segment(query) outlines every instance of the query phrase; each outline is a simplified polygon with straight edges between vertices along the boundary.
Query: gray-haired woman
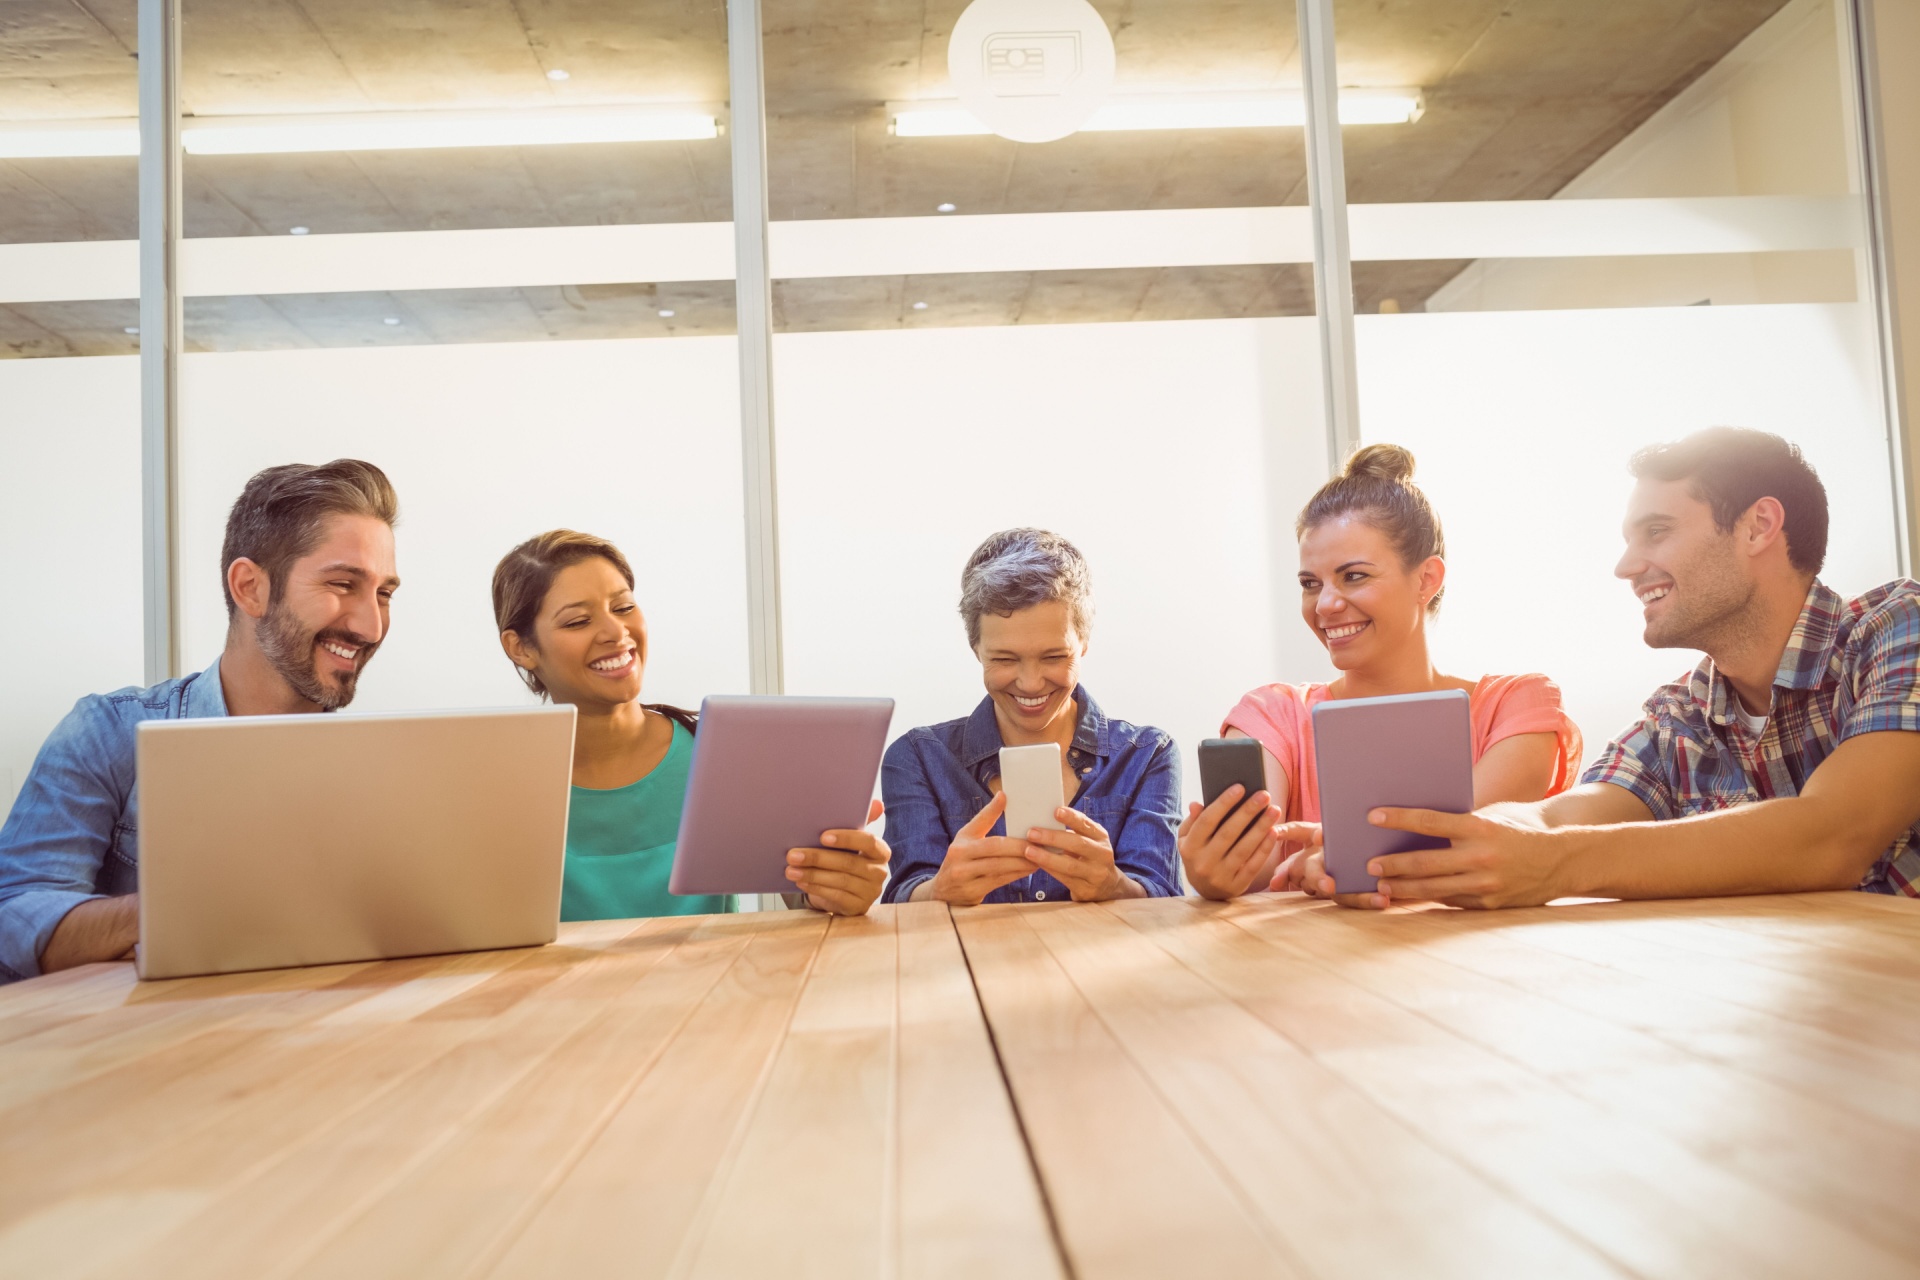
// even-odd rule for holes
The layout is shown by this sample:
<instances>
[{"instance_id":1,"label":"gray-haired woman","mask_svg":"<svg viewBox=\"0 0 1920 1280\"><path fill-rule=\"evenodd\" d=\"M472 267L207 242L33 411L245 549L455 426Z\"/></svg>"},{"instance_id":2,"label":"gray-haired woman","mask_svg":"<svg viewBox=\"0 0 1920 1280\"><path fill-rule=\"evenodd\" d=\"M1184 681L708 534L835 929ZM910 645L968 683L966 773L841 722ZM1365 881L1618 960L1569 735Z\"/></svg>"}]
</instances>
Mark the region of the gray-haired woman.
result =
<instances>
[{"instance_id":1,"label":"gray-haired woman","mask_svg":"<svg viewBox=\"0 0 1920 1280\"><path fill-rule=\"evenodd\" d=\"M1178 896L1179 763L1175 742L1163 731L1107 718L1079 682L1079 666L1087 651L1092 609L1089 571L1084 557L1066 538L1038 529L1014 529L991 536L972 554L963 573L961 608L970 644L982 665L987 695L969 717L911 730L888 749L881 775L894 872L883 894L888 902L931 899L956 904ZM1050 743L1060 746L1066 806L1055 813L1067 829L1005 833L998 761L1000 747Z\"/></svg>"}]
</instances>

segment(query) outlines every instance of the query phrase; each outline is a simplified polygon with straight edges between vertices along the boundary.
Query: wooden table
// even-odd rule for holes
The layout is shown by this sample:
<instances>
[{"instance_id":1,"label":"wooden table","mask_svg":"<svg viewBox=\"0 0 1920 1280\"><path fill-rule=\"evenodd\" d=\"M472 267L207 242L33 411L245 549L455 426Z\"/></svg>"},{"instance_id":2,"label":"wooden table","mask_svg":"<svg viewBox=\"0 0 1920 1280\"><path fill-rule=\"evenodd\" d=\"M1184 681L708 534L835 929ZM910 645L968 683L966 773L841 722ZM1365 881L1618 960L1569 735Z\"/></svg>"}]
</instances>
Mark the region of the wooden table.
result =
<instances>
[{"instance_id":1,"label":"wooden table","mask_svg":"<svg viewBox=\"0 0 1920 1280\"><path fill-rule=\"evenodd\" d=\"M881 909L862 921L795 913L569 925L551 948L147 984L105 965L0 989L0 1276L66 1277L1163 1276L1916 1276L1920 1265L1920 903L1831 894L1693 903L1604 904L1487 914L1430 909L1358 914L1295 898Z\"/></svg>"}]
</instances>

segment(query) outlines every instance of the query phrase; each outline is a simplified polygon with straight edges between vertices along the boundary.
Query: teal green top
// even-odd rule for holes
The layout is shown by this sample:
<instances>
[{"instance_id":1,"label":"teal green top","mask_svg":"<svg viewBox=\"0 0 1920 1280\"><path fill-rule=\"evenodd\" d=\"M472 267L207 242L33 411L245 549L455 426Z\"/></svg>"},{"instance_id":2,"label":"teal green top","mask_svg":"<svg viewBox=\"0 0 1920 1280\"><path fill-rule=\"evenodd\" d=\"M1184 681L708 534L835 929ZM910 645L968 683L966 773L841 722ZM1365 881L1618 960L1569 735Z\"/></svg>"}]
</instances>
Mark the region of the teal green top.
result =
<instances>
[{"instance_id":1,"label":"teal green top","mask_svg":"<svg viewBox=\"0 0 1920 1280\"><path fill-rule=\"evenodd\" d=\"M571 788L560 920L568 921L724 913L732 909L732 898L725 895L675 896L668 888L692 755L693 736L676 721L668 753L651 772L628 786L608 790Z\"/></svg>"}]
</instances>

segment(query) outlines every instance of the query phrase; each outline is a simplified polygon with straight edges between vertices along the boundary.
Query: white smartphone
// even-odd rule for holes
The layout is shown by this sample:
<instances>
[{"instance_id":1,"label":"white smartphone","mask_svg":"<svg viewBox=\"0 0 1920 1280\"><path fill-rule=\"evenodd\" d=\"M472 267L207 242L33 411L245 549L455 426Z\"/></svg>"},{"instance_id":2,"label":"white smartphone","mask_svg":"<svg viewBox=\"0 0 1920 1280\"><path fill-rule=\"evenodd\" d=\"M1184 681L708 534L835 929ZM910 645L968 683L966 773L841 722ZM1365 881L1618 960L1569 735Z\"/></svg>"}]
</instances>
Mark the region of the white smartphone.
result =
<instances>
[{"instance_id":1,"label":"white smartphone","mask_svg":"<svg viewBox=\"0 0 1920 1280\"><path fill-rule=\"evenodd\" d=\"M1065 804L1060 748L1054 742L1036 745L1000 748L999 755L1001 788L1007 799L1005 818L1006 833L1013 838L1024 839L1026 832L1034 828L1065 830L1065 825L1055 817L1055 811Z\"/></svg>"}]
</instances>

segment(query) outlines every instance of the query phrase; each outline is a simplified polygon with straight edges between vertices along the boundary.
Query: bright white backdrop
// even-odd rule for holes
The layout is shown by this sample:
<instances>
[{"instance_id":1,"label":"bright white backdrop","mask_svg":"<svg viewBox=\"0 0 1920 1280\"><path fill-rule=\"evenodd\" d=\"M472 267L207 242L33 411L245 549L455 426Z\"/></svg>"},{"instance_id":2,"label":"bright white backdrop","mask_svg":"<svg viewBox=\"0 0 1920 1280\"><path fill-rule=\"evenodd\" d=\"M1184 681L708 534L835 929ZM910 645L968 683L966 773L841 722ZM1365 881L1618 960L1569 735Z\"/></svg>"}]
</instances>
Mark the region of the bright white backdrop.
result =
<instances>
[{"instance_id":1,"label":"bright white backdrop","mask_svg":"<svg viewBox=\"0 0 1920 1280\"><path fill-rule=\"evenodd\" d=\"M981 692L955 611L960 564L985 533L1020 522L1048 525L1080 542L1093 563L1099 608L1087 682L1113 714L1167 727L1191 753L1242 690L1267 680L1324 678L1326 665L1297 617L1291 520L1325 471L1312 321L1281 319L790 335L777 340L788 689L888 694L900 700L896 729L966 713ZM217 653L224 624L216 560L225 511L248 474L274 462L363 455L389 469L402 495L401 591L392 638L367 675L358 708L489 706L525 699L495 644L487 588L492 564L520 537L566 523L611 536L632 555L655 636L650 696L684 702L746 686L744 586L733 341L719 338L190 355L185 361L182 560L188 661L201 666ZM1853 304L1360 317L1363 429L1413 448L1448 528L1452 579L1437 648L1454 673L1541 668L1559 679L1593 750L1691 656L1642 649L1635 602L1611 576L1631 450L1715 422L1765 427L1800 441L1829 482L1836 517L1828 580L1850 591L1894 575L1894 537L1886 449ZM16 788L41 738L78 695L135 682L140 669L136 365L130 358L0 361L0 587L9 606L0 655L12 677L0 729L0 768Z\"/></svg>"}]
</instances>

